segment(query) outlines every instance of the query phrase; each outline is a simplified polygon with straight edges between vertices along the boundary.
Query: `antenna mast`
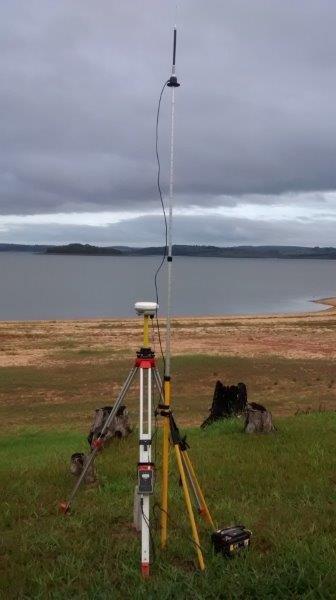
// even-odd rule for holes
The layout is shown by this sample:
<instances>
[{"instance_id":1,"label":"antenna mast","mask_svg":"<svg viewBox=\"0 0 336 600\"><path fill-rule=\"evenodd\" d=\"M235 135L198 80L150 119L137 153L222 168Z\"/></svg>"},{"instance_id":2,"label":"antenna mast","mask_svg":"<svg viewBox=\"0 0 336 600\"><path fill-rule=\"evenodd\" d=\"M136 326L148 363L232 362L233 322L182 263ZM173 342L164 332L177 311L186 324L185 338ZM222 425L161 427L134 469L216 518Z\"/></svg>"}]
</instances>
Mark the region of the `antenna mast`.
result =
<instances>
[{"instance_id":1,"label":"antenna mast","mask_svg":"<svg viewBox=\"0 0 336 600\"><path fill-rule=\"evenodd\" d=\"M170 175L169 194L168 217L168 254L167 258L168 264L168 288L167 311L166 345L165 368L165 376L170 377L171 361L171 351L170 347L171 333L171 311L172 305L171 301L172 281L172 231L173 209L174 185L174 123L175 101L175 88L180 86L175 73L176 69L176 53L177 31L176 26L174 27L173 50L173 54L172 71L171 76L167 84L172 90L171 113L171 133L170 156Z\"/></svg>"},{"instance_id":2,"label":"antenna mast","mask_svg":"<svg viewBox=\"0 0 336 600\"><path fill-rule=\"evenodd\" d=\"M167 257L168 267L168 282L167 305L166 332L165 371L164 374L164 401L166 410L169 410L171 398L171 335L172 281L172 231L173 209L174 185L174 122L175 100L175 89L181 85L177 82L176 71L176 56L177 30L175 24L173 34L173 55L171 75L166 85L172 89L171 114L171 134L170 157L170 176L169 193L168 216L168 253ZM162 478L162 502L161 525L161 546L165 547L167 539L168 478L169 442L170 429L168 419L165 418L163 432L163 455Z\"/></svg>"}]
</instances>

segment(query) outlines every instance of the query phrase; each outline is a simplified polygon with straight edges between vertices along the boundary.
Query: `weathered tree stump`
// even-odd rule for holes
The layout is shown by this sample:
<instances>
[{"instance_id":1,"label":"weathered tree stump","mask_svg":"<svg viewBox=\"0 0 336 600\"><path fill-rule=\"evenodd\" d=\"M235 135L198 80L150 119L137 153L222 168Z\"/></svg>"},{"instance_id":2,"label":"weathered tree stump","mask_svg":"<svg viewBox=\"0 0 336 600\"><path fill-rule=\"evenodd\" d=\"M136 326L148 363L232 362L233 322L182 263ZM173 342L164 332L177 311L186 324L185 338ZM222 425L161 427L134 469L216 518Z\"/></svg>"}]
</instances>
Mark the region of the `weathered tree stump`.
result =
<instances>
[{"instance_id":1,"label":"weathered tree stump","mask_svg":"<svg viewBox=\"0 0 336 600\"><path fill-rule=\"evenodd\" d=\"M245 433L270 433L276 430L272 421L272 416L270 412L263 406L253 403L247 405L246 413L245 428Z\"/></svg>"},{"instance_id":2,"label":"weathered tree stump","mask_svg":"<svg viewBox=\"0 0 336 600\"><path fill-rule=\"evenodd\" d=\"M118 408L117 412L109 426L104 433L104 444L113 438L123 438L128 436L132 432L132 428L130 424L129 415L126 406L123 405ZM89 435L87 439L91 448L94 441L99 438L107 420L112 410L113 406L107 406L96 410L95 411L94 418L91 426Z\"/></svg>"},{"instance_id":3,"label":"weathered tree stump","mask_svg":"<svg viewBox=\"0 0 336 600\"><path fill-rule=\"evenodd\" d=\"M104 407L95 410L94 417L87 440L92 451L94 447L94 442L102 436L105 446L112 438L122 438L126 437L132 432L128 412L126 406L122 405L118 409L114 417L108 427L104 429L106 421L109 417L113 407L109 406ZM72 475L79 477L90 458L90 454L79 453L77 452L72 454L70 461L70 471ZM97 472L93 461L87 469L84 479L84 484L94 484L97 480ZM102 434L103 428L105 432Z\"/></svg>"},{"instance_id":4,"label":"weathered tree stump","mask_svg":"<svg viewBox=\"0 0 336 600\"><path fill-rule=\"evenodd\" d=\"M78 478L81 474L86 464L89 459L89 455L85 455L84 453L75 453L71 455L70 464L70 473ZM97 475L95 465L92 463L89 467L84 478L84 484L94 484L97 480Z\"/></svg>"},{"instance_id":5,"label":"weathered tree stump","mask_svg":"<svg viewBox=\"0 0 336 600\"><path fill-rule=\"evenodd\" d=\"M212 404L210 409L210 415L205 419L201 425L202 429L220 419L233 417L235 416L239 416L245 411L247 403L247 390L245 384L241 382L236 385L226 386L219 380L216 382Z\"/></svg>"}]
</instances>

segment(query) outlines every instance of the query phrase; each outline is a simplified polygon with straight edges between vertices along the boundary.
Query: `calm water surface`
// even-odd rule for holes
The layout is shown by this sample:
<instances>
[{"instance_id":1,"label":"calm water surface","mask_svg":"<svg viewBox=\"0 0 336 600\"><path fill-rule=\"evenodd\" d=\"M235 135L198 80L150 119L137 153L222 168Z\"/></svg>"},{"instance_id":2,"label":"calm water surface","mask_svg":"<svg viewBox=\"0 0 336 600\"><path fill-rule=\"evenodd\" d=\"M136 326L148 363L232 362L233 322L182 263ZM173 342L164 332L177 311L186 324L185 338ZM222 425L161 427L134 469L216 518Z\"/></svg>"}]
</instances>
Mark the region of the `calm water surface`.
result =
<instances>
[{"instance_id":1,"label":"calm water surface","mask_svg":"<svg viewBox=\"0 0 336 600\"><path fill-rule=\"evenodd\" d=\"M0 320L11 320L125 316L134 315L133 305L136 300L155 300L153 273L158 263L158 257L121 257L51 256L15 253L0 253ZM312 304L310 300L336 295L336 262L330 260L227 259L176 257L173 263L174 282L173 309L175 315L249 314L314 310L319 310L321 306ZM165 269L160 279L160 308L165 312L166 278Z\"/></svg>"}]
</instances>

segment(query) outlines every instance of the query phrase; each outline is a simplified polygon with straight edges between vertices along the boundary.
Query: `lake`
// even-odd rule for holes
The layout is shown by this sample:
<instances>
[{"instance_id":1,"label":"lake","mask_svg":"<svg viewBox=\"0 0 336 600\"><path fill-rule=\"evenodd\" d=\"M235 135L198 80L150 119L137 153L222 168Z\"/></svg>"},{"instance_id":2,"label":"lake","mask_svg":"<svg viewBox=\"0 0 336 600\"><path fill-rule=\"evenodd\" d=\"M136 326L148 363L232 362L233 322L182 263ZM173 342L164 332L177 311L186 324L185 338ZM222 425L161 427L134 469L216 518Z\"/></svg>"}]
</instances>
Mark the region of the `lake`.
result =
<instances>
[{"instance_id":1,"label":"lake","mask_svg":"<svg viewBox=\"0 0 336 600\"><path fill-rule=\"evenodd\" d=\"M22 253L0 253L0 320L16 320L129 316L134 315L133 305L136 300L155 300L153 274L159 261L158 257L133 257L59 256ZM248 314L319 310L322 306L311 303L311 300L336 295L336 262L331 260L315 260L237 259L175 257L173 264L174 289L173 294L173 312L177 315L217 315ZM159 279L161 313L165 312L166 280L166 264Z\"/></svg>"}]
</instances>

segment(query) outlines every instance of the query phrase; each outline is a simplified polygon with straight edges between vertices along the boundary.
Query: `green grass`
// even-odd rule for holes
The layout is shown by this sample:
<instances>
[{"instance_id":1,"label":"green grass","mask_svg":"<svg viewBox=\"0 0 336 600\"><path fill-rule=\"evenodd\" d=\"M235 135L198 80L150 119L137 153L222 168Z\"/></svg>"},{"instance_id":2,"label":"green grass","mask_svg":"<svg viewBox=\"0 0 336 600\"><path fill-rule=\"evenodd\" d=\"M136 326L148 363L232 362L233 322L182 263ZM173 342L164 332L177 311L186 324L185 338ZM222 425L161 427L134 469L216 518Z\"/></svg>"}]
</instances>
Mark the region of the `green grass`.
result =
<instances>
[{"instance_id":1,"label":"green grass","mask_svg":"<svg viewBox=\"0 0 336 600\"><path fill-rule=\"evenodd\" d=\"M212 554L208 532L201 526L207 569L203 575L198 572L175 467L172 471L170 494L171 535L166 553L159 550L158 511L152 519L156 544L156 558L149 584L139 577L139 541L131 526L133 494L138 453L136 432L126 441L114 443L98 460L100 486L82 490L69 517L58 515L58 501L66 498L74 482L67 469L71 452L83 450L93 409L113 402L133 360L86 346L76 349L69 337L59 353L67 362L39 367L13 367L0 369L0 418L8 434L0 436L0 473L2 496L0 523L0 598L155 598L334 598L336 561L334 548L336 484L334 458L336 412L325 412L283 419L278 417L322 404L335 409L334 361L330 360L306 359L286 359L275 356L248 358L199 355L173 357L173 394L175 414L183 426L198 425L208 414L215 382L218 378L227 383L247 382L250 399L264 403L275 414L278 430L275 435L250 437L242 434L242 420L235 420L217 424L205 430L188 429L188 438L192 445L191 456L199 474L215 520L220 526L243 521L253 532L253 546L245 556L229 561ZM134 424L138 416L138 396L136 385L126 400Z\"/></svg>"},{"instance_id":2,"label":"green grass","mask_svg":"<svg viewBox=\"0 0 336 600\"><path fill-rule=\"evenodd\" d=\"M69 516L58 515L58 501L66 498L74 482L68 471L70 453L85 449L85 428L81 431L26 429L0 437L0 472L2 487L2 508L0 520L0 598L106 599L131 598L161 599L246 598L335 598L336 580L335 538L336 534L335 504L336 498L335 452L336 413L320 413L277 420L277 434L266 436L249 436L242 434L242 420L219 423L205 430L192 429L187 432L191 446L190 455L199 474L214 519L220 526L241 521L253 531L253 544L244 556L229 560L213 555L208 533L202 524L201 532L207 569L203 575L198 571L175 466L171 463L170 535L168 549L162 553L158 543L159 529L153 518L156 558L149 583L142 581L139 572L139 541L131 526L133 493L137 459L137 436L135 432L127 441L116 442L97 459L100 486L81 490Z\"/></svg>"},{"instance_id":3,"label":"green grass","mask_svg":"<svg viewBox=\"0 0 336 600\"><path fill-rule=\"evenodd\" d=\"M257 358L228 357L208 355L184 355L174 357L172 363L174 375L173 386L174 408L179 421L186 425L194 425L202 422L208 414L208 409L211 404L215 382L218 378L229 384L243 381L247 383L249 399L264 404L277 416L294 414L297 409L316 408L323 404L327 408L335 408L336 388L335 369L333 360L311 359L287 359L271 355ZM94 408L112 403L133 362L119 355L107 359L105 352L94 352L97 360L93 360L89 350L88 356L70 350L65 350L74 360L68 357L64 364L39 367L9 367L0 369L0 418L6 421L7 427L15 428L19 426L67 426L68 421L87 426ZM127 398L127 403L133 418L137 418L138 404L136 384Z\"/></svg>"}]
</instances>

